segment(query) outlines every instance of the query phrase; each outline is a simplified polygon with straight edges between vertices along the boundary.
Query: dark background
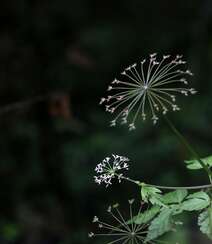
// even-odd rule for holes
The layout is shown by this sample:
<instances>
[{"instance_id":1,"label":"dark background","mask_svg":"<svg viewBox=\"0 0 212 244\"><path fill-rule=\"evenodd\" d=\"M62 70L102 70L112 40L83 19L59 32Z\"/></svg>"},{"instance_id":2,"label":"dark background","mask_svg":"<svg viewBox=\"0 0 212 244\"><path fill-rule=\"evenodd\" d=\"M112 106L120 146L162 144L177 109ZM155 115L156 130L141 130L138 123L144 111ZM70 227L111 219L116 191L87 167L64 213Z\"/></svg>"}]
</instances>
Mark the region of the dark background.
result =
<instances>
[{"instance_id":1,"label":"dark background","mask_svg":"<svg viewBox=\"0 0 212 244\"><path fill-rule=\"evenodd\" d=\"M93 182L94 168L103 158L113 153L128 156L132 161L129 174L132 178L155 184L176 185L194 185L208 183L204 173L186 171L183 160L189 158L188 154L173 136L161 118L159 125L153 127L150 121L138 123L137 130L131 133L124 127L109 128L108 124L112 117L104 111L103 107L98 106L99 98L105 95L108 84L119 74L123 67L140 60L153 52L160 54L184 54L194 75L191 85L199 91L197 95L187 98L181 97L179 101L182 111L169 115L178 127L196 147L202 157L212 154L211 142L212 138L212 108L211 104L212 88L211 78L212 72L212 2L208 0L162 0L156 1L130 0L54 0L50 1L42 0L7 0L0 3L0 22L1 26L0 41L0 212L0 244L80 244L97 242L87 239L87 233L95 230L91 223L94 215L106 216L106 206L118 201L127 209L127 199L134 197L139 199L139 190L129 183L115 184L109 188L98 186ZM167 237L168 243L177 242L184 244L193 243L210 243L196 230L197 217L185 216L186 224L179 233Z\"/></svg>"}]
</instances>

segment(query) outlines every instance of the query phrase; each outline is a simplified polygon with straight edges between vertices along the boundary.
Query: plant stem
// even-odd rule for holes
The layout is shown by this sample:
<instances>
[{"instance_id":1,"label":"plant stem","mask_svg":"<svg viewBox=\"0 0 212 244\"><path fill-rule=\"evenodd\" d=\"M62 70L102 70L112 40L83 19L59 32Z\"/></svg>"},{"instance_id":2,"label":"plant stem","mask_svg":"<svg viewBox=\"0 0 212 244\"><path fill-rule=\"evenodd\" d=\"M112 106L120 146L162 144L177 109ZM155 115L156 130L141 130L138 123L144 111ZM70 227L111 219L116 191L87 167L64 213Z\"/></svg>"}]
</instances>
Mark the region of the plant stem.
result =
<instances>
[{"instance_id":1,"label":"plant stem","mask_svg":"<svg viewBox=\"0 0 212 244\"><path fill-rule=\"evenodd\" d=\"M178 189L184 190L182 189L189 190L206 189L212 188L212 184L203 185L193 186L184 186L180 187L172 186L168 186L154 185L145 183L146 186L155 187L161 189L180 190ZM120 179L122 179L138 185L140 186L143 184L139 181L133 180L128 177L127 177L120 175L116 174L116 176Z\"/></svg>"},{"instance_id":2,"label":"plant stem","mask_svg":"<svg viewBox=\"0 0 212 244\"><path fill-rule=\"evenodd\" d=\"M145 184L148 186L157 187L155 188L164 189L168 189L172 190L170 189L177 190L184 190L182 189L189 190L203 189L207 189L212 188L212 184L205 185L191 186L186 186L178 187L172 186L174 187L170 186L163 186L157 185Z\"/></svg>"},{"instance_id":3,"label":"plant stem","mask_svg":"<svg viewBox=\"0 0 212 244\"><path fill-rule=\"evenodd\" d=\"M209 178L210 182L211 184L212 182L212 173L209 167L203 162L198 154L188 142L185 138L176 128L173 124L168 118L167 116L164 116L165 119L170 128L174 133L177 137L184 145L195 159L199 162L202 167L206 172Z\"/></svg>"}]
</instances>

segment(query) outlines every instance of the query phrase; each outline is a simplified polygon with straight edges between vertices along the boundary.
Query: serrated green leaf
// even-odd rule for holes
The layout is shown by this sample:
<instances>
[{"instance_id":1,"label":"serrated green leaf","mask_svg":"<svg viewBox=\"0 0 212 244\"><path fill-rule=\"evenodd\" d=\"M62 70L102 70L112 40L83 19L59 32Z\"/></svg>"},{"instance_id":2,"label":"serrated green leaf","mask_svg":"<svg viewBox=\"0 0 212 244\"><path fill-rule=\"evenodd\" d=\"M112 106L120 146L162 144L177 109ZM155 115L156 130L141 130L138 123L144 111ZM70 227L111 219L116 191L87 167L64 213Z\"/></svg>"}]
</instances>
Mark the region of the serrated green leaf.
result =
<instances>
[{"instance_id":1,"label":"serrated green leaf","mask_svg":"<svg viewBox=\"0 0 212 244\"><path fill-rule=\"evenodd\" d=\"M187 164L187 168L193 170L202 169L202 167L198 160L196 159L192 160L186 160L185 163ZM209 156L201 159L209 168L212 167L212 156Z\"/></svg>"},{"instance_id":2,"label":"serrated green leaf","mask_svg":"<svg viewBox=\"0 0 212 244\"><path fill-rule=\"evenodd\" d=\"M150 196L155 195L159 195L161 192L158 188L150 186L143 184L141 188L141 194L142 200L146 202L148 201Z\"/></svg>"},{"instance_id":3,"label":"serrated green leaf","mask_svg":"<svg viewBox=\"0 0 212 244\"><path fill-rule=\"evenodd\" d=\"M158 188L143 184L141 188L141 196L143 201L146 202L151 202L154 206L154 204L162 206L166 206L164 204L161 200L162 199L161 190L158 189Z\"/></svg>"},{"instance_id":4,"label":"serrated green leaf","mask_svg":"<svg viewBox=\"0 0 212 244\"><path fill-rule=\"evenodd\" d=\"M167 204L180 203L184 200L188 193L188 191L186 190L175 190L177 191L173 191L168 193L164 195L162 199L163 203Z\"/></svg>"},{"instance_id":5,"label":"serrated green leaf","mask_svg":"<svg viewBox=\"0 0 212 244\"><path fill-rule=\"evenodd\" d=\"M167 232L171 230L172 228L172 210L168 208L164 208L160 213L151 223L148 229L148 232L144 243L148 242L149 241L153 240Z\"/></svg>"},{"instance_id":6,"label":"serrated green leaf","mask_svg":"<svg viewBox=\"0 0 212 244\"><path fill-rule=\"evenodd\" d=\"M201 232L205 234L212 240L212 206L210 206L210 207L201 213L198 218L198 224L200 227Z\"/></svg>"},{"instance_id":7,"label":"serrated green leaf","mask_svg":"<svg viewBox=\"0 0 212 244\"><path fill-rule=\"evenodd\" d=\"M162 201L162 195L158 194L156 195L152 195L149 199L149 200L152 205L156 205L166 207L166 206Z\"/></svg>"},{"instance_id":8,"label":"serrated green leaf","mask_svg":"<svg viewBox=\"0 0 212 244\"><path fill-rule=\"evenodd\" d=\"M191 194L190 193L187 197L187 199L196 198L204 199L205 200L209 202L210 202L210 198L207 193L203 191L201 191Z\"/></svg>"},{"instance_id":9,"label":"serrated green leaf","mask_svg":"<svg viewBox=\"0 0 212 244\"><path fill-rule=\"evenodd\" d=\"M204 200L196 198L192 199L190 199L184 202L183 203L181 207L183 210L188 211L196 211L201 210L207 207L208 206L208 202Z\"/></svg>"},{"instance_id":10,"label":"serrated green leaf","mask_svg":"<svg viewBox=\"0 0 212 244\"><path fill-rule=\"evenodd\" d=\"M210 202L210 200L209 195L202 191L196 193L188 195L186 199L181 205L181 209L188 211L194 211L201 210L209 206Z\"/></svg>"},{"instance_id":11,"label":"serrated green leaf","mask_svg":"<svg viewBox=\"0 0 212 244\"><path fill-rule=\"evenodd\" d=\"M139 224L144 224L148 222L153 219L160 210L160 207L158 206L153 206L153 207L134 217L134 223Z\"/></svg>"}]
</instances>

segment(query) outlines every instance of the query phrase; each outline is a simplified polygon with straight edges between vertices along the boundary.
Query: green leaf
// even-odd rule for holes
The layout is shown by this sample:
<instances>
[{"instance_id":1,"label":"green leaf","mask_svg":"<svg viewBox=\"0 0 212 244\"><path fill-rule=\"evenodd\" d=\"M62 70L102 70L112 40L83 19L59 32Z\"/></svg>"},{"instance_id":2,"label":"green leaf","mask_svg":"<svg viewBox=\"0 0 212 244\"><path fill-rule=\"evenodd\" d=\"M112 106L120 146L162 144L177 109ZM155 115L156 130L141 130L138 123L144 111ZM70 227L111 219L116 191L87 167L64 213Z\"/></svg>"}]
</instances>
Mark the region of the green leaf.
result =
<instances>
[{"instance_id":1,"label":"green leaf","mask_svg":"<svg viewBox=\"0 0 212 244\"><path fill-rule=\"evenodd\" d=\"M163 202L163 203L167 204L180 203L184 200L188 193L188 191L186 190L175 190L177 191L173 191L168 193L164 195L162 200Z\"/></svg>"},{"instance_id":2,"label":"green leaf","mask_svg":"<svg viewBox=\"0 0 212 244\"><path fill-rule=\"evenodd\" d=\"M181 209L188 211L194 211L201 210L207 207L210 203L210 199L208 195L205 192L202 191L192 194L191 193L181 205Z\"/></svg>"},{"instance_id":3,"label":"green leaf","mask_svg":"<svg viewBox=\"0 0 212 244\"><path fill-rule=\"evenodd\" d=\"M156 214L160 211L160 207L158 206L153 206L153 207L134 217L134 223L139 224L144 224L148 222L155 217Z\"/></svg>"},{"instance_id":4,"label":"green leaf","mask_svg":"<svg viewBox=\"0 0 212 244\"><path fill-rule=\"evenodd\" d=\"M149 198L149 202L150 201L152 205L156 205L166 207L166 206L162 201L162 196L159 194L155 195L153 195Z\"/></svg>"},{"instance_id":5,"label":"green leaf","mask_svg":"<svg viewBox=\"0 0 212 244\"><path fill-rule=\"evenodd\" d=\"M146 202L150 202L154 205L155 204L162 206L165 206L163 202L162 201L162 195L160 194L161 192L158 188L147 185L143 183L141 187L141 196L143 201Z\"/></svg>"},{"instance_id":6,"label":"green leaf","mask_svg":"<svg viewBox=\"0 0 212 244\"><path fill-rule=\"evenodd\" d=\"M172 228L172 210L168 208L164 208L156 218L154 218L150 225L148 229L148 232L144 243L148 242L149 241L153 240L167 232L171 230Z\"/></svg>"},{"instance_id":7,"label":"green leaf","mask_svg":"<svg viewBox=\"0 0 212 244\"><path fill-rule=\"evenodd\" d=\"M210 207L201 213L198 218L198 224L200 227L201 232L205 234L212 240L212 206L210 206Z\"/></svg>"},{"instance_id":8,"label":"green leaf","mask_svg":"<svg viewBox=\"0 0 212 244\"><path fill-rule=\"evenodd\" d=\"M192 160L186 160L185 163L187 164L187 168L193 170L202 169L202 167L198 160L196 159ZM209 168L212 167L212 155L201 159Z\"/></svg>"},{"instance_id":9,"label":"green leaf","mask_svg":"<svg viewBox=\"0 0 212 244\"><path fill-rule=\"evenodd\" d=\"M141 196L143 201L148 202L150 196L155 195L159 195L161 192L158 188L150 186L147 185L143 183L141 189Z\"/></svg>"},{"instance_id":10,"label":"green leaf","mask_svg":"<svg viewBox=\"0 0 212 244\"><path fill-rule=\"evenodd\" d=\"M207 193L203 191L201 191L191 194L190 193L187 197L187 199L198 198L203 199L209 202L210 202L210 198Z\"/></svg>"},{"instance_id":11,"label":"green leaf","mask_svg":"<svg viewBox=\"0 0 212 244\"><path fill-rule=\"evenodd\" d=\"M169 205L169 208L172 209L172 214L173 216L176 215L180 214L184 211L181 207L181 203L177 204L175 204Z\"/></svg>"}]
</instances>

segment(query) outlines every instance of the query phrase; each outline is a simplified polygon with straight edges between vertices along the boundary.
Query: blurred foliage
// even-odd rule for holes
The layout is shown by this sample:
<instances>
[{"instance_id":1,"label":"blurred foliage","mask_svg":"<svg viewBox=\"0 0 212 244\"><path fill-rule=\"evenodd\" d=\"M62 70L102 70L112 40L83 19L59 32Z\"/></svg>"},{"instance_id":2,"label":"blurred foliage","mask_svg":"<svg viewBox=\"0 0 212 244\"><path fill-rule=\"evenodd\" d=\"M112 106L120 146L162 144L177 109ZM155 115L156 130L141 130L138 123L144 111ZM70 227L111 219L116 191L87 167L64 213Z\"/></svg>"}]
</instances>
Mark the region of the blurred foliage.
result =
<instances>
[{"instance_id":1,"label":"blurred foliage","mask_svg":"<svg viewBox=\"0 0 212 244\"><path fill-rule=\"evenodd\" d=\"M93 215L104 214L104 208L112 202L123 201L132 197L139 197L138 191L128 184L117 184L110 188L99 187L93 183L94 166L108 154L115 153L127 156L132 160L129 175L154 184L183 185L205 183L204 174L187 172L183 163L184 159L189 159L189 155L171 134L162 121L155 127L148 123L141 123L135 132L129 133L125 127L109 128L108 124L111 117L98 107L99 98L104 95L107 85L123 68L152 52L177 54L181 53L185 55L191 69L195 74L192 85L200 92L190 99L181 98L182 112L170 115L175 123L195 146L203 157L211 154L212 128L212 108L211 104L212 90L212 2L208 0L148 1L136 0L130 1L122 0L112 1L82 0L74 1L60 0L45 1L10 0L1 2L0 13L1 23L0 46L0 106L0 187L1 205L0 243L7 244L78 244L89 243L87 234L92 228L90 224ZM207 243L200 234L195 234L195 227L188 221L187 229L170 238L170 242L177 239L181 243Z\"/></svg>"}]
</instances>

